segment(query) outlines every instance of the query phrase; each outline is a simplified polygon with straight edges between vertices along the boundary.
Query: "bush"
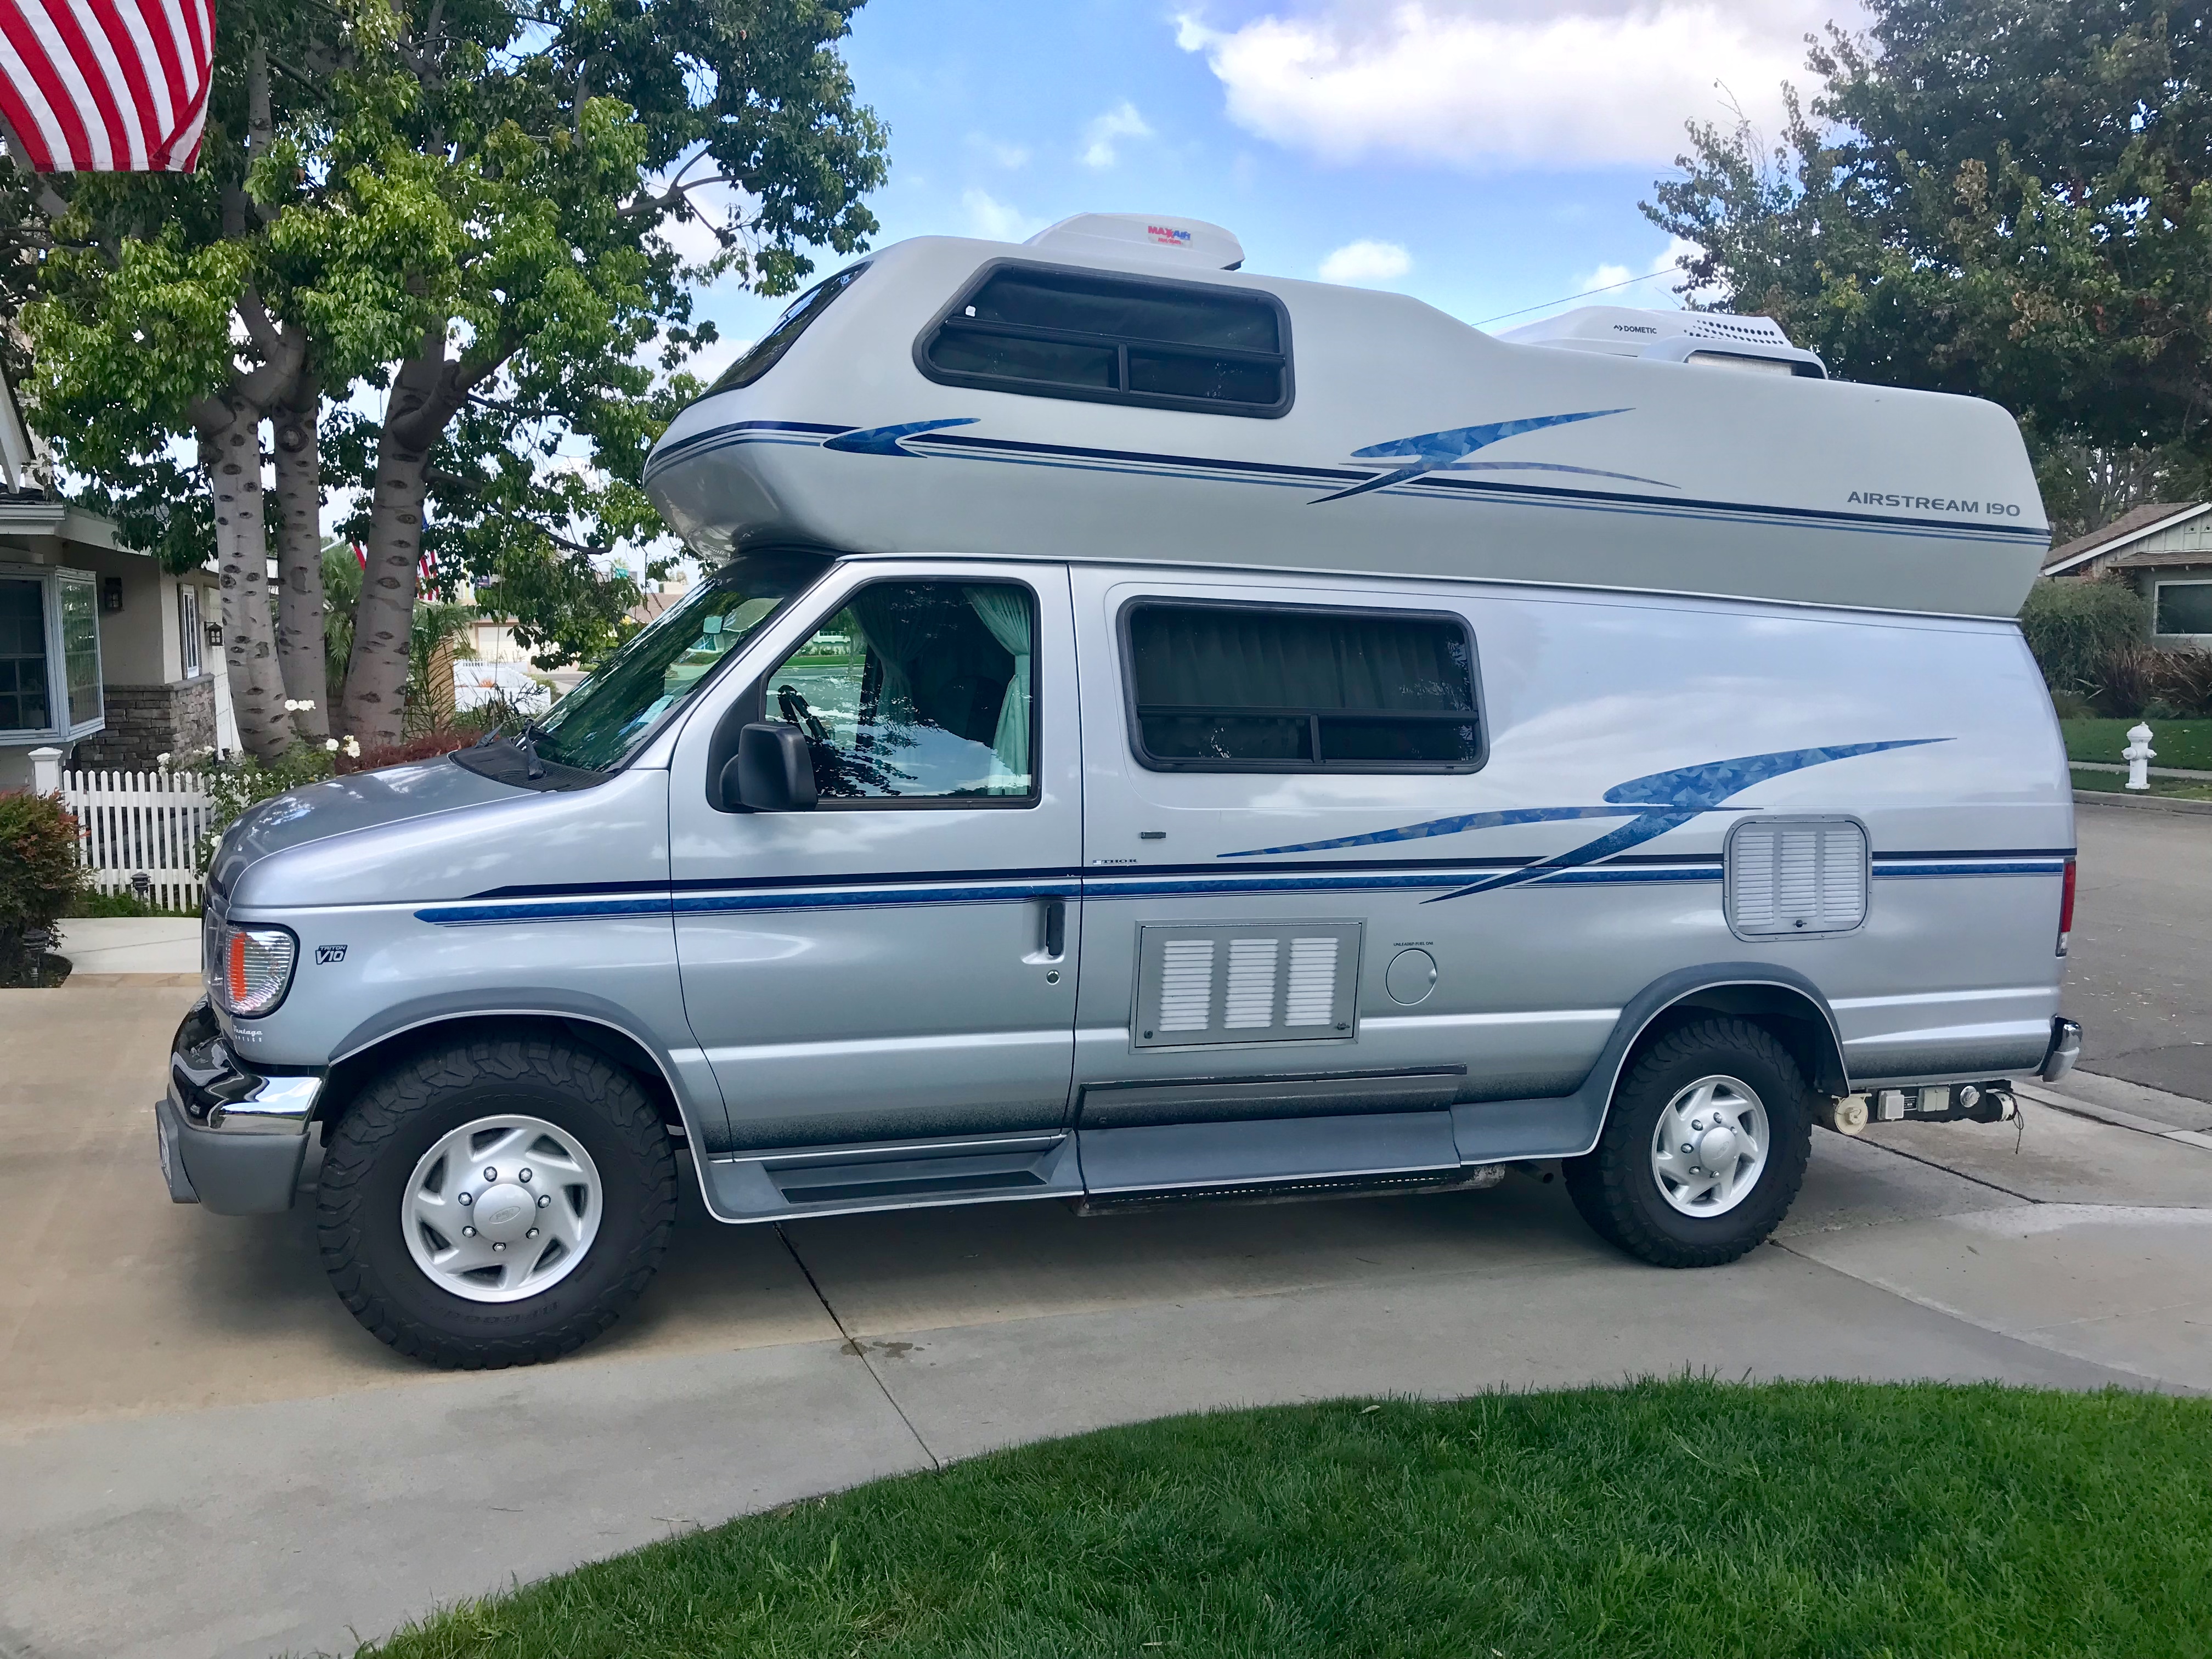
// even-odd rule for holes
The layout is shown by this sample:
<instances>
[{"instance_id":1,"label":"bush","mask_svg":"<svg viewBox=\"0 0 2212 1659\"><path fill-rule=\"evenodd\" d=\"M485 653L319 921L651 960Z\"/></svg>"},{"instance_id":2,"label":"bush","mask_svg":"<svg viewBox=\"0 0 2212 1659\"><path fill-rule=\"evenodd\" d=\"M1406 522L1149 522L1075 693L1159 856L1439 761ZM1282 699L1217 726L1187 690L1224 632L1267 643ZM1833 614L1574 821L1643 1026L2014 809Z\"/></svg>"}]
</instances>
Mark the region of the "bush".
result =
<instances>
[{"instance_id":1,"label":"bush","mask_svg":"<svg viewBox=\"0 0 2212 1659\"><path fill-rule=\"evenodd\" d=\"M88 884L88 874L78 860L78 824L57 795L11 792L0 794L0 983L15 983L28 965L21 940L26 931L48 929L68 912Z\"/></svg>"},{"instance_id":2,"label":"bush","mask_svg":"<svg viewBox=\"0 0 2212 1659\"><path fill-rule=\"evenodd\" d=\"M2032 588L2020 614L2020 625L2052 692L2070 691L2098 702L2108 687L2108 676L2114 656L2146 645L2149 621L2148 603L2124 579L2108 578L2089 581L2038 580Z\"/></svg>"}]
</instances>

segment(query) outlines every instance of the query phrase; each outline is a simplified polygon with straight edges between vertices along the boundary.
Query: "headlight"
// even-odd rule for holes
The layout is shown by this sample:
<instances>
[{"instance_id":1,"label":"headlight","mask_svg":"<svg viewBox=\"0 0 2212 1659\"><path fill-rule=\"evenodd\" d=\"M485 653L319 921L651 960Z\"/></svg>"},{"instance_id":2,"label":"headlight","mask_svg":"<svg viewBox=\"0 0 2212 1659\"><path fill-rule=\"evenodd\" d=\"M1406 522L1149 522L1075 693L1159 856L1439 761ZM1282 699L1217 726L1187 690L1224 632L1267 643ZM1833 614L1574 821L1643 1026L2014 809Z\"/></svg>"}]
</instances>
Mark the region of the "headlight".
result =
<instances>
[{"instance_id":1,"label":"headlight","mask_svg":"<svg viewBox=\"0 0 2212 1659\"><path fill-rule=\"evenodd\" d=\"M233 1016L252 1017L270 1013L281 1003L287 991L297 957L296 939L288 929L276 927L230 927L222 930L218 957L210 977L210 991L218 1006Z\"/></svg>"}]
</instances>

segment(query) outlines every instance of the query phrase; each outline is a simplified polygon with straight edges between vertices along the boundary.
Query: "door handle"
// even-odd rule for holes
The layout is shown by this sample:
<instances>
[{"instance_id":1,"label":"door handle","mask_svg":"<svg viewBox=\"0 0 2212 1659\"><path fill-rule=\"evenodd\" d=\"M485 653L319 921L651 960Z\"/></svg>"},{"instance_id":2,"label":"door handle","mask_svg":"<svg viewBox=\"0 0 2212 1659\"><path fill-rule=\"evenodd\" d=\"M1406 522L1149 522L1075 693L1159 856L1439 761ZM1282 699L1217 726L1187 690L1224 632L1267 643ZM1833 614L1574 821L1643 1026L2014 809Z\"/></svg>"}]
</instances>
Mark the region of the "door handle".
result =
<instances>
[{"instance_id":1,"label":"door handle","mask_svg":"<svg viewBox=\"0 0 2212 1659\"><path fill-rule=\"evenodd\" d=\"M1063 898L1054 897L1042 901L1042 953L1048 957L1056 959L1064 957L1066 951L1066 903Z\"/></svg>"}]
</instances>

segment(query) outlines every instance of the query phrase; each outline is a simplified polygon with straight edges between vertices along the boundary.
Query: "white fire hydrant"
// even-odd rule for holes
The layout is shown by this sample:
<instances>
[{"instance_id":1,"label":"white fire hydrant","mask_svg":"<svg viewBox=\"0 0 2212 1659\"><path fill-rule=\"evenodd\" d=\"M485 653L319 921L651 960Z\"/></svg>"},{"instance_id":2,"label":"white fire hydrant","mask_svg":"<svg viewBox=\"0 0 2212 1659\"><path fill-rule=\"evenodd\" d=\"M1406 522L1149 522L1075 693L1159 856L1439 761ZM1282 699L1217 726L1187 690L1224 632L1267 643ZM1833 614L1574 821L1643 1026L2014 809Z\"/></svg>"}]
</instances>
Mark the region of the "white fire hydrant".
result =
<instances>
[{"instance_id":1,"label":"white fire hydrant","mask_svg":"<svg viewBox=\"0 0 2212 1659\"><path fill-rule=\"evenodd\" d=\"M2148 762L2155 757L2155 750L2150 746L2153 732L2148 724L2140 721L2128 731L2129 744L2123 751L2122 757L2129 763L2129 774L2124 787L2136 791L2148 790L2150 787L2148 773Z\"/></svg>"}]
</instances>

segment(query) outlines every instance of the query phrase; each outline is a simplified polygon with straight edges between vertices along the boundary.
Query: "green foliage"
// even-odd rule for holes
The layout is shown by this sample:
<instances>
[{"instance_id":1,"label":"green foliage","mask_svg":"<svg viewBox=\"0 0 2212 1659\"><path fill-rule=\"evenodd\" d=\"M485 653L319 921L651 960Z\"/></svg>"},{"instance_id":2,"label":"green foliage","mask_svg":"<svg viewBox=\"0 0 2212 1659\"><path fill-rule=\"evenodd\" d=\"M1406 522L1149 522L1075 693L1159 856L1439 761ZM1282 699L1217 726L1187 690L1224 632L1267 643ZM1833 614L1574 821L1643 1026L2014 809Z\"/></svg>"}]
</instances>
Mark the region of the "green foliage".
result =
<instances>
[{"instance_id":1,"label":"green foliage","mask_svg":"<svg viewBox=\"0 0 2212 1659\"><path fill-rule=\"evenodd\" d=\"M341 544L325 548L323 558L325 602L329 609L325 620L325 673L334 708L344 679L352 644L354 612L362 584L362 568L351 547ZM483 614L479 606L432 599L417 603L410 621L409 707L428 701L428 677L434 654L441 645L463 641L471 623Z\"/></svg>"},{"instance_id":2,"label":"green foliage","mask_svg":"<svg viewBox=\"0 0 2212 1659\"><path fill-rule=\"evenodd\" d=\"M264 762L248 754L202 767L200 774L210 802L209 832L200 850L200 865L204 869L210 863L223 832L253 805L293 789L324 781L334 775L337 755L333 750L299 743L272 761Z\"/></svg>"},{"instance_id":3,"label":"green foliage","mask_svg":"<svg viewBox=\"0 0 2212 1659\"><path fill-rule=\"evenodd\" d=\"M140 901L132 892L87 887L72 903L67 914L70 917L97 918L140 918L188 916L198 912L165 909L150 902Z\"/></svg>"},{"instance_id":4,"label":"green foliage","mask_svg":"<svg viewBox=\"0 0 2212 1659\"><path fill-rule=\"evenodd\" d=\"M991 1454L697 1531L441 1614L362 1651L387 1659L705 1659L726 1656L1048 1654L1365 1655L2203 1654L2212 1622L2212 1401L2117 1391L2092 1395L1934 1384L1790 1383L1749 1386L1682 1380L1449 1401L1345 1401L1172 1419Z\"/></svg>"},{"instance_id":5,"label":"green foliage","mask_svg":"<svg viewBox=\"0 0 2212 1659\"><path fill-rule=\"evenodd\" d=\"M78 857L78 824L58 795L17 791L0 793L0 983L13 982L25 965L21 939L26 931L47 928L66 914L89 882Z\"/></svg>"},{"instance_id":6,"label":"green foliage","mask_svg":"<svg viewBox=\"0 0 2212 1659\"><path fill-rule=\"evenodd\" d=\"M2021 627L2050 688L2093 698L2105 682L2107 659L2116 652L2145 641L2149 626L2148 603L2125 580L2110 579L2087 581L2039 580L2031 589L2020 615Z\"/></svg>"},{"instance_id":7,"label":"green foliage","mask_svg":"<svg viewBox=\"0 0 2212 1659\"><path fill-rule=\"evenodd\" d=\"M2040 451L2070 443L2200 481L2212 444L2203 415L2212 389L2212 38L2197 8L2163 0L1873 0L1867 38L1832 28L1808 59L1822 88L1807 112L1792 93L1784 132L1771 150L1751 129L1694 126L1682 179L1660 183L1646 214L1701 250L1684 268L1728 308L1769 314L1850 378L1990 397L2018 413ZM2060 455L2050 470L2063 508L2092 484Z\"/></svg>"}]
</instances>

